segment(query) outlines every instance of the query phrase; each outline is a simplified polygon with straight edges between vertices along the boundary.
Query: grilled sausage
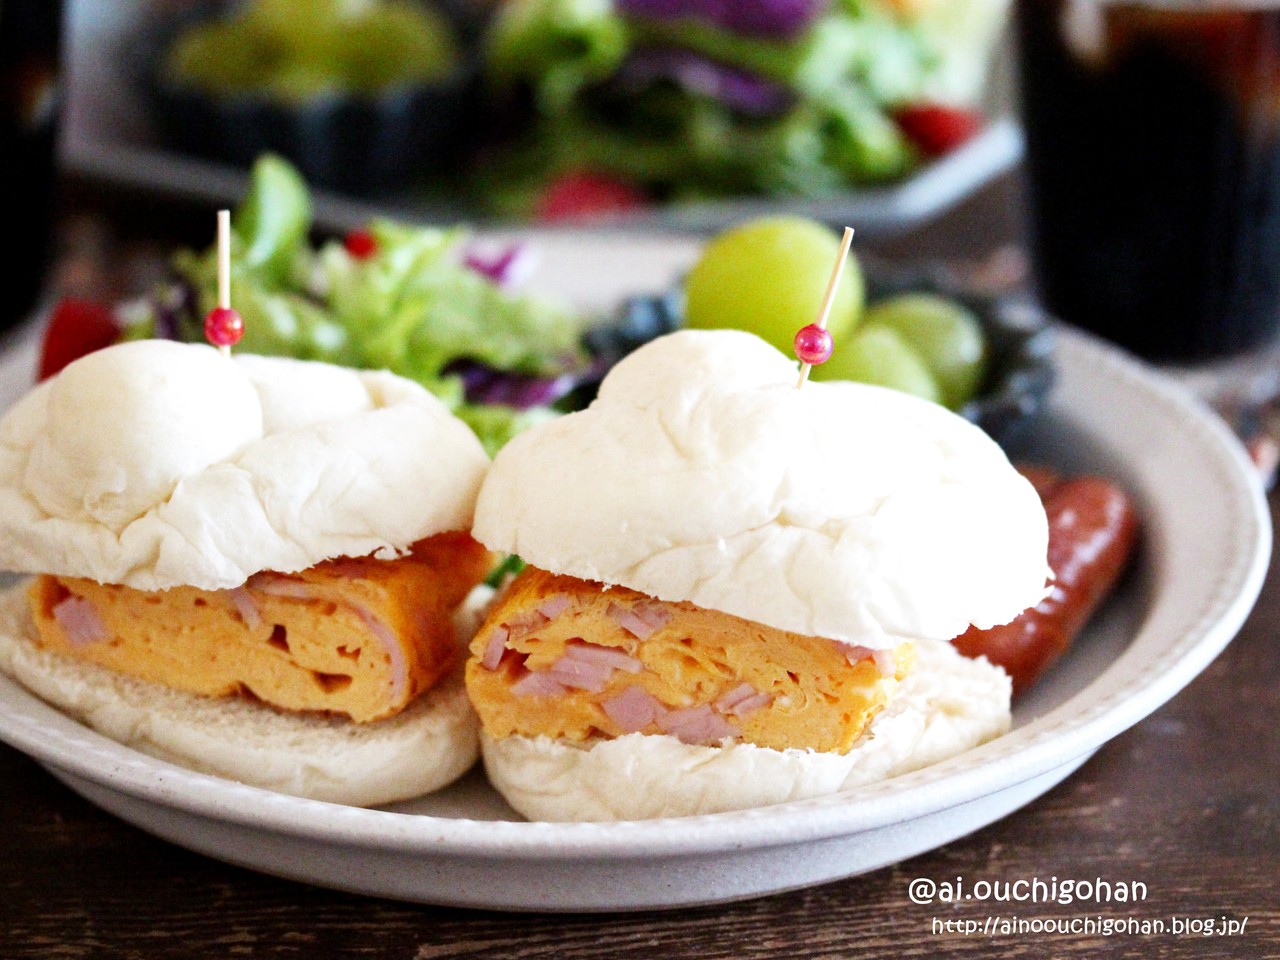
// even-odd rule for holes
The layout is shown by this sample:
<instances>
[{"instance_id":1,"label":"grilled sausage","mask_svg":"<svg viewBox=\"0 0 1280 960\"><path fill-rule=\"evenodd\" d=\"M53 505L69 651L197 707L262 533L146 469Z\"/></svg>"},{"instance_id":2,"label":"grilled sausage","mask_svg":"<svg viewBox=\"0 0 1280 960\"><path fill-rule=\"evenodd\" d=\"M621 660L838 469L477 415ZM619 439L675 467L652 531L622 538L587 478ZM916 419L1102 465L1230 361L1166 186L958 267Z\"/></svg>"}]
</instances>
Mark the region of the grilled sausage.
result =
<instances>
[{"instance_id":1,"label":"grilled sausage","mask_svg":"<svg viewBox=\"0 0 1280 960\"><path fill-rule=\"evenodd\" d=\"M1055 575L1050 595L1008 624L981 631L973 627L952 642L963 653L974 658L982 654L1011 674L1015 694L1025 691L1051 663L1066 651L1077 633L1116 583L1137 541L1138 525L1136 512L1128 495L1111 481L1093 475L1054 482L1038 470L1034 481L1043 498L1049 522L1048 562Z\"/></svg>"}]
</instances>

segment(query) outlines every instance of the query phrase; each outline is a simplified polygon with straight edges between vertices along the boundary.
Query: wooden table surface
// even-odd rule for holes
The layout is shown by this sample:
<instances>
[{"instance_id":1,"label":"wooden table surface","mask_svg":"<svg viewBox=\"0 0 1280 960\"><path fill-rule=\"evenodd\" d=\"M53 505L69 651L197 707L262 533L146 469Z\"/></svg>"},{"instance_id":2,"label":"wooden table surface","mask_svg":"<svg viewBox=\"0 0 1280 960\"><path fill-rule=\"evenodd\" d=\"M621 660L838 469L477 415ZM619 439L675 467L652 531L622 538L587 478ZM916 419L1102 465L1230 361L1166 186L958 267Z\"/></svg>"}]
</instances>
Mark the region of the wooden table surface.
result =
<instances>
[{"instance_id":1,"label":"wooden table surface","mask_svg":"<svg viewBox=\"0 0 1280 960\"><path fill-rule=\"evenodd\" d=\"M623 958L1134 957L1280 957L1280 736L1276 719L1280 714L1280 584L1273 569L1258 605L1237 639L1201 676L1164 708L1105 746L1071 778L1019 812L941 849L865 876L730 906L612 916L510 915L397 903L313 888L232 867L153 838L90 805L20 753L0 745L0 960L24 958L385 958ZM1055 876L1145 882L1146 901L1129 905L1041 904L1018 911L1023 918L1076 916L1245 923L1239 935L969 935L935 931L935 920L985 920L988 908L914 905L907 895L911 878L950 879L1003 882ZM116 223L137 218L140 200L124 205L92 184L74 184L59 286L88 292L131 286L138 232L123 234L129 245L117 248ZM1007 180L983 192L927 231L879 247L893 255L978 255L1017 235L1017 186ZM180 237L185 227L170 204L156 201L143 211L165 236Z\"/></svg>"}]
</instances>

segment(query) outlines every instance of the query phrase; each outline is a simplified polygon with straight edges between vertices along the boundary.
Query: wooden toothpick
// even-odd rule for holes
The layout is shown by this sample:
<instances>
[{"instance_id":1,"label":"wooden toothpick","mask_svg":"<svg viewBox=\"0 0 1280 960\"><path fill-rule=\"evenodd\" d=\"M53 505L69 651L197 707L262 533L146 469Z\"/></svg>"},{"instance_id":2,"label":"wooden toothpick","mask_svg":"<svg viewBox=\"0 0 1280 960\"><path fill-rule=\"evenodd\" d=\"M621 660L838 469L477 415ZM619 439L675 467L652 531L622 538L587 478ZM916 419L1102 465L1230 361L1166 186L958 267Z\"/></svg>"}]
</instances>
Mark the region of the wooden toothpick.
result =
<instances>
[{"instance_id":1,"label":"wooden toothpick","mask_svg":"<svg viewBox=\"0 0 1280 960\"><path fill-rule=\"evenodd\" d=\"M217 217L218 276L219 292L219 306L224 309L230 309L230 210L218 210Z\"/></svg>"},{"instance_id":2,"label":"wooden toothpick","mask_svg":"<svg viewBox=\"0 0 1280 960\"><path fill-rule=\"evenodd\" d=\"M217 214L217 259L218 281L218 304L205 318L205 334L210 343L216 346L223 357L230 357L230 347L241 339L244 329L243 320L239 314L231 308L231 277L230 254L231 227L229 210L220 210Z\"/></svg>"},{"instance_id":3,"label":"wooden toothpick","mask_svg":"<svg viewBox=\"0 0 1280 960\"><path fill-rule=\"evenodd\" d=\"M218 305L223 310L231 310L230 240L230 210L218 210L217 217L218 300ZM222 344L217 348L224 357L230 357L230 345Z\"/></svg>"},{"instance_id":4,"label":"wooden toothpick","mask_svg":"<svg viewBox=\"0 0 1280 960\"><path fill-rule=\"evenodd\" d=\"M853 228L845 226L837 258L822 301L818 318L813 325L822 331L826 330L830 312L849 252L854 234ZM798 390L803 387L809 376L813 364L802 357L802 361L798 380L796 386Z\"/></svg>"}]
</instances>

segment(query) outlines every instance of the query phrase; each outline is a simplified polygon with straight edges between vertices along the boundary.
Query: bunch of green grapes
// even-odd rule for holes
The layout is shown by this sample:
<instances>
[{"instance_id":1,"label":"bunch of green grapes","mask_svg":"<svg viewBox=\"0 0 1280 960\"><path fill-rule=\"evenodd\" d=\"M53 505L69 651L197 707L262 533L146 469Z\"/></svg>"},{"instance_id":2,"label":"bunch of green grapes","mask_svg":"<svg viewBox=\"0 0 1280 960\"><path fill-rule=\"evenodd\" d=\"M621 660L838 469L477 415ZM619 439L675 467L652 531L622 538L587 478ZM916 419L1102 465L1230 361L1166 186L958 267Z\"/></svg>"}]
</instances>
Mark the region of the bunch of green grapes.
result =
<instances>
[{"instance_id":1,"label":"bunch of green grapes","mask_svg":"<svg viewBox=\"0 0 1280 960\"><path fill-rule=\"evenodd\" d=\"M894 388L958 409L974 397L981 388L986 366L986 342L978 319L969 309L947 298L927 293L902 294L866 307L864 280L856 259L851 256L829 315L828 324L835 345L831 359L811 372L815 379L856 381ZM821 224L801 217L783 216L756 220L721 234L708 245L686 281L686 325L695 328L736 328L755 333L789 355L796 331L815 320L840 246L837 234Z\"/></svg>"},{"instance_id":2,"label":"bunch of green grapes","mask_svg":"<svg viewBox=\"0 0 1280 960\"><path fill-rule=\"evenodd\" d=\"M719 235L707 247L686 280L686 326L705 329L732 328L753 332L790 356L795 332L816 319L840 245L838 236L820 223L799 217L781 216L758 219ZM828 328L837 344L852 331L864 307L864 281L855 259L848 264L828 317Z\"/></svg>"},{"instance_id":3,"label":"bunch of green grapes","mask_svg":"<svg viewBox=\"0 0 1280 960\"><path fill-rule=\"evenodd\" d=\"M375 93L398 84L439 81L455 68L460 56L451 27L440 14L427 7L399 0L254 0L237 15L200 24L179 36L170 50L166 67L171 80L217 97L256 93L287 102L298 102L337 92Z\"/></svg>"}]
</instances>

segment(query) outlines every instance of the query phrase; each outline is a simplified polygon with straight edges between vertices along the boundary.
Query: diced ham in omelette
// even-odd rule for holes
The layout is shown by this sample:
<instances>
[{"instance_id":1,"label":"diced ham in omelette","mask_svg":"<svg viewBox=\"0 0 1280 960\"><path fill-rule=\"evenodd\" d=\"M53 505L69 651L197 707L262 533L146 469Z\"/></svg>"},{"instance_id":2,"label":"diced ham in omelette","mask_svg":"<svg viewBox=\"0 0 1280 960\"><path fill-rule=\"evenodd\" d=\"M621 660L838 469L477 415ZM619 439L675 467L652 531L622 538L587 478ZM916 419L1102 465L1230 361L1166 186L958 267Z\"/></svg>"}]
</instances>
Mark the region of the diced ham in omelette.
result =
<instances>
[{"instance_id":1,"label":"diced ham in omelette","mask_svg":"<svg viewBox=\"0 0 1280 960\"><path fill-rule=\"evenodd\" d=\"M186 586L153 592L79 578L39 576L29 592L40 643L51 650L173 688L210 696L246 695L287 711L329 711L362 723L394 716L451 670L461 656L450 615L490 567L492 555L467 535L449 532L418 542L407 556L392 560L338 558L293 574L257 573L240 588L211 591Z\"/></svg>"},{"instance_id":2,"label":"diced ham in omelette","mask_svg":"<svg viewBox=\"0 0 1280 960\"><path fill-rule=\"evenodd\" d=\"M908 671L913 659L911 644L901 644L888 657L828 639L787 632L686 602L664 603L640 593L529 567L502 592L472 644L467 671L467 689L486 730L492 737L543 736L577 742L632 733L670 734L688 743L715 743L728 739L776 749L797 748L828 752L849 751Z\"/></svg>"}]
</instances>

